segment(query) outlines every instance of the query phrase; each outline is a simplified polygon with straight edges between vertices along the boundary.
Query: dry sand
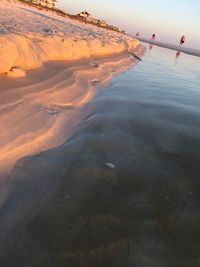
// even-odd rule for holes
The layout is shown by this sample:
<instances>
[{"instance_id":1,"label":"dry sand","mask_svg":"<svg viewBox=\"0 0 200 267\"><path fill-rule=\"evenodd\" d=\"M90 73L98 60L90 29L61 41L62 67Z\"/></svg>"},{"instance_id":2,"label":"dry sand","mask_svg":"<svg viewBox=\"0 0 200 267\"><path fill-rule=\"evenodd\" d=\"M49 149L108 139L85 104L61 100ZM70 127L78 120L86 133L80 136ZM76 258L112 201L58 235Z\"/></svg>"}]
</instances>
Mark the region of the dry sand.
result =
<instances>
[{"instance_id":1,"label":"dry sand","mask_svg":"<svg viewBox=\"0 0 200 267\"><path fill-rule=\"evenodd\" d=\"M135 49L139 45L139 41L132 38L127 35L104 29L91 25L82 23L65 18L60 17L52 12L39 10L26 6L21 3L10 3L5 0L1 0L0 5L0 74L6 74L12 76L24 76L24 70L41 66L45 62L52 60L73 60L83 58L87 58L91 56L103 56L121 52L125 50Z\"/></svg>"}]
</instances>

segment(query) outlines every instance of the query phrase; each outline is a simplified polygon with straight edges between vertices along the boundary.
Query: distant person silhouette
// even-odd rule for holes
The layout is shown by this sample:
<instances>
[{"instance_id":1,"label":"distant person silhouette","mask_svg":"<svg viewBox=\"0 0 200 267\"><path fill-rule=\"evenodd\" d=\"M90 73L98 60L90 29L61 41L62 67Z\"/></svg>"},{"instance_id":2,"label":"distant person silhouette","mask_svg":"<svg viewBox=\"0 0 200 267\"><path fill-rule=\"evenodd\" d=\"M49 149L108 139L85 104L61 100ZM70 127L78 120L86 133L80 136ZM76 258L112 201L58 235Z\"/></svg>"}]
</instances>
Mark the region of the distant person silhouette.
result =
<instances>
[{"instance_id":1,"label":"distant person silhouette","mask_svg":"<svg viewBox=\"0 0 200 267\"><path fill-rule=\"evenodd\" d=\"M151 39L153 42L156 38L156 34L153 34L151 38Z\"/></svg>"},{"instance_id":2,"label":"distant person silhouette","mask_svg":"<svg viewBox=\"0 0 200 267\"><path fill-rule=\"evenodd\" d=\"M140 35L140 33L138 31L136 34L136 37L139 37Z\"/></svg>"},{"instance_id":3,"label":"distant person silhouette","mask_svg":"<svg viewBox=\"0 0 200 267\"><path fill-rule=\"evenodd\" d=\"M180 40L180 46L182 46L185 42L185 36L182 36Z\"/></svg>"}]
</instances>

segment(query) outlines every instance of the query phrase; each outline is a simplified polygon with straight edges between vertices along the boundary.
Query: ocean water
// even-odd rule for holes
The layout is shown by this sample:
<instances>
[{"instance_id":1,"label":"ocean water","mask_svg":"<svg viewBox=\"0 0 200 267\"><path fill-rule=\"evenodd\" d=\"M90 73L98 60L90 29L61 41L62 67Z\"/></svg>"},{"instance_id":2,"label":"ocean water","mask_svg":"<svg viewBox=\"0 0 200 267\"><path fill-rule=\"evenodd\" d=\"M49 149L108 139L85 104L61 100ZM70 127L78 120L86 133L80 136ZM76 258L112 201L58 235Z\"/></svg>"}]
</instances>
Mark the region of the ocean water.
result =
<instances>
[{"instance_id":1,"label":"ocean water","mask_svg":"<svg viewBox=\"0 0 200 267\"><path fill-rule=\"evenodd\" d=\"M25 198L28 204L34 191L38 193L38 201L31 204L27 219L19 220L8 249L7 258L3 259L3 266L21 266L120 267L184 267L200 267L200 127L200 58L157 47L148 46L143 60L127 72L115 78L107 88L101 89L96 97L84 107L85 118L78 126L74 134L62 146L22 160L13 171L16 190L13 198L18 204ZM35 178L32 183L30 176ZM46 185L50 190L45 191Z\"/></svg>"}]
</instances>

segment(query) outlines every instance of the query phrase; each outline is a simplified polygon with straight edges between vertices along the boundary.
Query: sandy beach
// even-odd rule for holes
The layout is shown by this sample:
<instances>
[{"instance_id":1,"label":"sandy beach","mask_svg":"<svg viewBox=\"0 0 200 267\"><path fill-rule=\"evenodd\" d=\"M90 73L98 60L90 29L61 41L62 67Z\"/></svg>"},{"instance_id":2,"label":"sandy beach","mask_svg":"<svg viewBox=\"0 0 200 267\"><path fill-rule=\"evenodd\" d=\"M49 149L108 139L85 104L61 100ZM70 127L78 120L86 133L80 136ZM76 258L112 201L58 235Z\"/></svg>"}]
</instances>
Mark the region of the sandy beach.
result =
<instances>
[{"instance_id":1,"label":"sandy beach","mask_svg":"<svg viewBox=\"0 0 200 267\"><path fill-rule=\"evenodd\" d=\"M0 237L0 266L7 267L65 267L133 267L137 266L164 267L179 266L194 267L199 266L200 232L199 226L200 218L199 206L200 202L199 188L200 154L199 148L200 116L199 100L200 101L198 72L199 58L183 54L174 66L175 51L155 47L143 57L143 61L124 73L114 78L104 90L99 90L95 97L78 109L76 114L70 113L76 123L67 140L60 145L37 154L27 156L17 161L1 188ZM64 129L68 131L67 124Z\"/></svg>"},{"instance_id":2,"label":"sandy beach","mask_svg":"<svg viewBox=\"0 0 200 267\"><path fill-rule=\"evenodd\" d=\"M137 60L124 54L119 54L104 58L91 58L88 60L74 61L67 63L63 61L47 63L37 71L29 71L26 78L20 78L16 80L13 78L0 78L1 82L0 119L1 119L0 132L0 172L5 174L10 171L15 163L21 158L28 155L32 155L47 149L58 146L67 140L76 124L80 121L82 117L81 108L93 98L97 93L99 89L109 83L112 77L123 71L129 69Z\"/></svg>"},{"instance_id":3,"label":"sandy beach","mask_svg":"<svg viewBox=\"0 0 200 267\"><path fill-rule=\"evenodd\" d=\"M80 122L87 117L87 112L82 108L97 95L99 91L111 82L112 78L129 69L139 61L131 54L142 55L144 49L139 42L127 35L74 21L60 17L53 12L36 9L19 2L2 0L0 4L0 109L0 228L1 235L0 242L0 266L27 266L26 260L19 263L15 257L11 257L11 261L7 262L7 257L10 253L11 240L18 240L16 229L23 221L27 223L36 210L57 185L60 179L55 179L55 173L52 168L52 176L46 179L43 170L35 176L33 172L29 178L25 175L24 185L18 187L19 180L16 176L23 174L16 166L21 166L22 162L28 158L33 158L40 153L56 148L65 144L76 131ZM41 267L41 258L36 264ZM40 169L31 164L35 171ZM63 173L62 167L59 172ZM27 189L25 183L29 184ZM62 156L58 161L62 160Z\"/></svg>"},{"instance_id":4,"label":"sandy beach","mask_svg":"<svg viewBox=\"0 0 200 267\"><path fill-rule=\"evenodd\" d=\"M85 58L92 56L103 56L120 53L126 50L134 50L139 45L139 41L136 40L127 35L104 29L89 24L85 24L61 17L50 11L42 11L23 5L23 3L4 0L1 0L0 5L1 18L0 19L0 54L1 58L0 65L0 74L6 74L10 76L24 76L26 69L36 68L41 66L45 62L52 60L75 60Z\"/></svg>"},{"instance_id":5,"label":"sandy beach","mask_svg":"<svg viewBox=\"0 0 200 267\"><path fill-rule=\"evenodd\" d=\"M200 266L200 209L200 184L199 180L200 164L200 110L199 106L200 100L200 58L183 53L177 53L172 46L167 49L152 45L141 43L118 28L105 28L91 24L79 16L63 17L54 8L55 1L40 0L37 4L26 4L17 0L0 0L0 267L195 267ZM148 12L147 16L152 15L159 5L161 10L166 14L166 6L155 1L157 6L150 13L143 2L124 1L121 5L114 7L106 1L100 1L93 6L97 11L104 6L119 15L119 28L123 16L128 26L128 21L132 21L136 28L138 18L145 21L145 28L151 25L141 16ZM82 12L98 24L95 12L93 19L88 12ZM63 4L68 11L69 3L60 0L58 7ZM51 3L51 7L43 8Z\"/></svg>"},{"instance_id":6,"label":"sandy beach","mask_svg":"<svg viewBox=\"0 0 200 267\"><path fill-rule=\"evenodd\" d=\"M81 112L77 110L95 96L95 87L99 87L109 81L114 75L127 69L134 63L135 59L123 52L132 51L139 55L143 50L139 42L126 35L102 29L95 26L82 24L78 22L62 18L50 12L38 10L22 4L16 1L0 1L1 24L0 35L0 84L1 99L0 104L1 133L0 150L1 156L0 173L5 173L11 169L16 161L25 156L33 154L58 145L65 141L77 119L72 114ZM54 60L58 63L46 63ZM68 133L65 132L67 124Z\"/></svg>"}]
</instances>

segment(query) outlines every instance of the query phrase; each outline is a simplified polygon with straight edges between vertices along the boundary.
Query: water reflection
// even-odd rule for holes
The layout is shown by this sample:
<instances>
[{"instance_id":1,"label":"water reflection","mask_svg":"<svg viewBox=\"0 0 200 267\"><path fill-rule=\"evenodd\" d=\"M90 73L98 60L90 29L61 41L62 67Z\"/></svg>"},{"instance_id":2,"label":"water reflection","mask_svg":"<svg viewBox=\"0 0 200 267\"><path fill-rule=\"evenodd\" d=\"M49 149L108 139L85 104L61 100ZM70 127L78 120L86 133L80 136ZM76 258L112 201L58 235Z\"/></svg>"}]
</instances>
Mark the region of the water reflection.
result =
<instances>
[{"instance_id":1,"label":"water reflection","mask_svg":"<svg viewBox=\"0 0 200 267\"><path fill-rule=\"evenodd\" d=\"M177 51L176 56L177 59L181 54L181 52L179 51Z\"/></svg>"},{"instance_id":2,"label":"water reflection","mask_svg":"<svg viewBox=\"0 0 200 267\"><path fill-rule=\"evenodd\" d=\"M176 66L178 62L178 60L180 57L181 56L181 52L179 51L177 51L175 57L174 62L174 66Z\"/></svg>"},{"instance_id":3,"label":"water reflection","mask_svg":"<svg viewBox=\"0 0 200 267\"><path fill-rule=\"evenodd\" d=\"M152 44L149 45L149 50L152 50L154 47L154 45Z\"/></svg>"},{"instance_id":4,"label":"water reflection","mask_svg":"<svg viewBox=\"0 0 200 267\"><path fill-rule=\"evenodd\" d=\"M151 52L153 49L155 45L153 44L149 44L149 47L147 47L146 54L145 56L151 58Z\"/></svg>"}]
</instances>

